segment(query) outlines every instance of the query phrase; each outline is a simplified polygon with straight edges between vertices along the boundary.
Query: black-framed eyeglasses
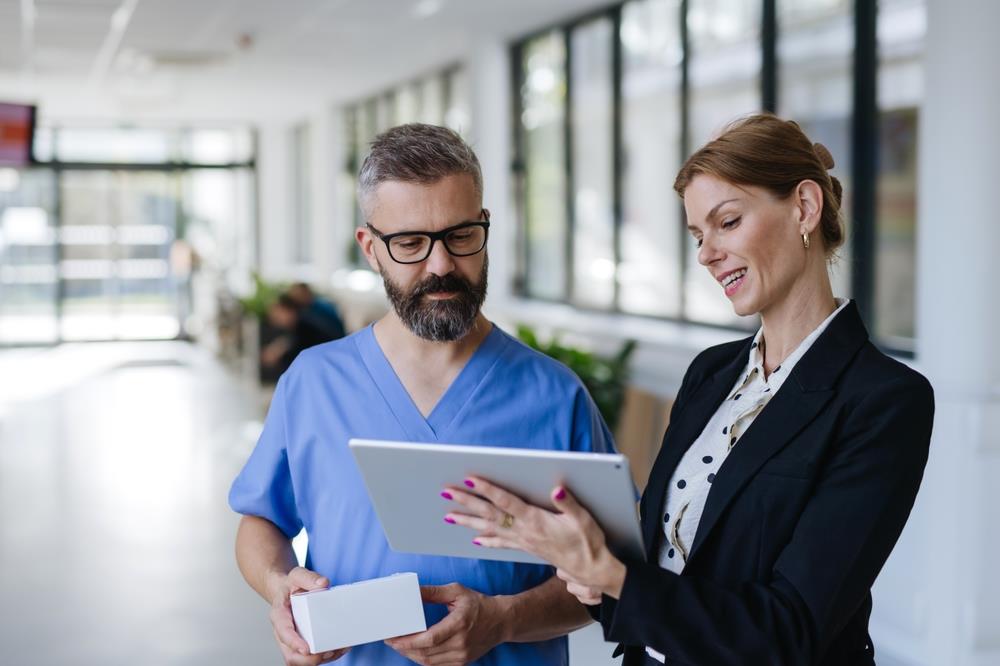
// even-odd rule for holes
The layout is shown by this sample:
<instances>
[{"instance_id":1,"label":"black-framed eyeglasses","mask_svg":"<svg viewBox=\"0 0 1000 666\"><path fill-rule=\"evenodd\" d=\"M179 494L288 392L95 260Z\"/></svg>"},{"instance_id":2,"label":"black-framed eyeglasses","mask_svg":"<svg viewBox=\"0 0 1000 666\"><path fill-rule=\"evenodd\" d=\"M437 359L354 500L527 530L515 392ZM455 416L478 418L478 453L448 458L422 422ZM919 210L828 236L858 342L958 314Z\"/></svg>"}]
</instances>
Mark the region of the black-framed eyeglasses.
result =
<instances>
[{"instance_id":1,"label":"black-framed eyeglasses","mask_svg":"<svg viewBox=\"0 0 1000 666\"><path fill-rule=\"evenodd\" d=\"M403 232L384 234L370 224L365 223L375 236L384 242L391 258L399 264L413 264L422 262L430 256L435 242L440 240L451 255L461 257L475 255L483 250L487 242L490 223L488 210L483 209L480 214L485 220L467 221L436 232Z\"/></svg>"}]
</instances>

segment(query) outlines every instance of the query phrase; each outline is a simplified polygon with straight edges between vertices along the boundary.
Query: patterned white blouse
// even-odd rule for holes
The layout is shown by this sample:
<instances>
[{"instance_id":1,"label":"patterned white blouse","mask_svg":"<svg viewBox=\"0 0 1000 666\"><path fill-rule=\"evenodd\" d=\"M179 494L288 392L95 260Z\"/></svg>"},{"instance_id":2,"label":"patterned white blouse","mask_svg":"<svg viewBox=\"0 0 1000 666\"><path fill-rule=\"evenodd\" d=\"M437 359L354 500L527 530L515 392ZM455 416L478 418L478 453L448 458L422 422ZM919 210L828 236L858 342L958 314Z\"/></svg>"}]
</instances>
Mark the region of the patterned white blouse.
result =
<instances>
[{"instance_id":1,"label":"patterned white blouse","mask_svg":"<svg viewBox=\"0 0 1000 666\"><path fill-rule=\"evenodd\" d=\"M763 366L765 343L762 329L758 330L752 343L745 371L741 373L728 396L708 422L705 428L680 461L667 488L662 521L664 536L659 547L659 563L661 567L678 574L682 572L695 537L702 514L715 477L728 454L788 377L795 365L849 301L841 298L836 298L837 309L806 337L788 357L765 379ZM665 656L647 647L646 652L659 661L665 661Z\"/></svg>"}]
</instances>

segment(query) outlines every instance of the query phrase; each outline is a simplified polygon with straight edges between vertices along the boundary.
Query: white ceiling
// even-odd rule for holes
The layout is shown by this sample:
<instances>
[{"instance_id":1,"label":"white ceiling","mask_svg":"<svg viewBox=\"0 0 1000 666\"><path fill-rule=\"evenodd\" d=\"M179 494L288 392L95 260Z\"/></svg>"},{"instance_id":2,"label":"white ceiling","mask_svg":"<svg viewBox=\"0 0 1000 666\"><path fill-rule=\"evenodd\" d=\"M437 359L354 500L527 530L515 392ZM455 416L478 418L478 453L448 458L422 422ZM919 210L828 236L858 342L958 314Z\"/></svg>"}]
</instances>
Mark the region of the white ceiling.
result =
<instances>
[{"instance_id":1,"label":"white ceiling","mask_svg":"<svg viewBox=\"0 0 1000 666\"><path fill-rule=\"evenodd\" d=\"M0 97L40 101L42 113L50 118L227 116L234 119L259 117L286 108L302 108L352 99L466 57L479 44L511 39L536 29L608 4L610 0L0 0ZM124 29L116 34L112 26L115 13Z\"/></svg>"}]
</instances>

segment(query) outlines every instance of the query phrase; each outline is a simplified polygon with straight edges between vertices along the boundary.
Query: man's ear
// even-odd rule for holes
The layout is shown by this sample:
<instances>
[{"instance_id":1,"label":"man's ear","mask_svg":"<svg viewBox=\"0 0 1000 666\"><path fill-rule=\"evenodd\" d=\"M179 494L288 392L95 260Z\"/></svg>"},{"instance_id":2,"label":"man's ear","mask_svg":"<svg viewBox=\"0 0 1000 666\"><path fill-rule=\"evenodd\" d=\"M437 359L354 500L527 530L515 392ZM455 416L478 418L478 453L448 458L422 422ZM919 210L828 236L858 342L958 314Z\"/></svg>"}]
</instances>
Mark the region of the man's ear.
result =
<instances>
[{"instance_id":1,"label":"man's ear","mask_svg":"<svg viewBox=\"0 0 1000 666\"><path fill-rule=\"evenodd\" d=\"M365 258L372 270L379 272L380 268L375 252L374 242L377 240L371 230L364 226L356 228L355 238Z\"/></svg>"},{"instance_id":2,"label":"man's ear","mask_svg":"<svg viewBox=\"0 0 1000 666\"><path fill-rule=\"evenodd\" d=\"M816 230L820 224L823 207L823 190L814 180L807 179L800 182L797 186L794 194L800 234L809 234Z\"/></svg>"}]
</instances>

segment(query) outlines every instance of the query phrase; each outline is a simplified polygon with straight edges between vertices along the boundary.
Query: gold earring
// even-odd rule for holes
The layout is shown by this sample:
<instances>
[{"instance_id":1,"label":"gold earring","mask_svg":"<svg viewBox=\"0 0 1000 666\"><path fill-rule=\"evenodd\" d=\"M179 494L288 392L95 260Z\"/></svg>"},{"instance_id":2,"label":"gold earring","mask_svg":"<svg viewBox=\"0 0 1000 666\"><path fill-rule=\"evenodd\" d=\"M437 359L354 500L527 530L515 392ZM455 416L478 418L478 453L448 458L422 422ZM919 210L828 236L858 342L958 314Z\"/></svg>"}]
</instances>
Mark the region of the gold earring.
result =
<instances>
[{"instance_id":1,"label":"gold earring","mask_svg":"<svg viewBox=\"0 0 1000 666\"><path fill-rule=\"evenodd\" d=\"M809 235L805 233L802 236L803 244L805 249L809 249L810 245Z\"/></svg>"}]
</instances>

